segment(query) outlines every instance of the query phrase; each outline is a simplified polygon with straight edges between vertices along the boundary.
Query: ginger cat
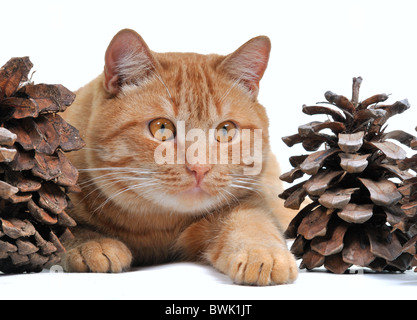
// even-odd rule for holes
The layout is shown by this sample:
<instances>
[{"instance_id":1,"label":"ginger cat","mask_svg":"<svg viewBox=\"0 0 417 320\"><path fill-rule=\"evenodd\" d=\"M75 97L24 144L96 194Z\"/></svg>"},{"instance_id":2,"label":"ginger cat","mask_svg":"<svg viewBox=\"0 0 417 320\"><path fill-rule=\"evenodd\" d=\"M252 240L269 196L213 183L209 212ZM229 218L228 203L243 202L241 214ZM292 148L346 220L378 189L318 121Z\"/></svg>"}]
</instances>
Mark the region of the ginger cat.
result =
<instances>
[{"instance_id":1,"label":"ginger cat","mask_svg":"<svg viewBox=\"0 0 417 320\"><path fill-rule=\"evenodd\" d=\"M270 50L270 40L263 36L252 39L228 56L187 53L158 53L151 51L141 37L133 30L126 29L119 32L112 40L105 54L105 66L103 74L78 91L76 100L64 115L65 119L79 129L87 147L81 151L69 154L70 160L80 171L79 183L83 192L71 196L75 207L71 212L78 225L74 230L75 240L66 244L68 251L62 258L63 268L69 272L121 272L133 266L181 260L206 262L228 275L238 284L265 285L290 283L297 278L297 267L294 258L287 248L282 232L290 217L277 196L282 190L279 180L279 167L269 148L268 120L265 110L257 101L259 83L267 66ZM220 164L216 161L225 149L229 157L231 147L244 143L234 136L249 130L253 139L255 129L261 129L261 153L258 163L245 161L242 154L238 161ZM168 148L161 154L167 156L173 149L177 160L181 148L188 152L185 161L157 164L155 155L160 145ZM181 139L180 132L187 133L197 128L208 137L197 142ZM206 147L208 153L199 152L199 161L190 161L200 145ZM256 164L260 165L258 174L245 174L245 170L253 169ZM218 151L208 162L209 152ZM246 148L254 152L254 144Z\"/></svg>"}]
</instances>

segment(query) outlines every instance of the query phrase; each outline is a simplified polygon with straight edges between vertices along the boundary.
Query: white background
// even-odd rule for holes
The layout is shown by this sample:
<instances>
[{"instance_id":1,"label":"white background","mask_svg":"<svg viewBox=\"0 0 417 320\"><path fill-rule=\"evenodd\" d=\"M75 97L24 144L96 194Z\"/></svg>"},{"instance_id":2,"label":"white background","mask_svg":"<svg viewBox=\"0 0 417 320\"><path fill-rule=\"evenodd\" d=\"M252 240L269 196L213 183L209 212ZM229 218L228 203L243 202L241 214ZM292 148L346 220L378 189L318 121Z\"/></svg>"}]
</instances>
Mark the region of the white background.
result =
<instances>
[{"instance_id":1,"label":"white background","mask_svg":"<svg viewBox=\"0 0 417 320\"><path fill-rule=\"evenodd\" d=\"M301 149L286 147L281 141L281 137L295 133L298 125L314 120L301 112L301 106L324 100L323 92L330 90L350 97L352 77L361 75L364 79L360 95L362 99L377 93L392 94L389 101L409 98L412 108L404 114L396 116L390 123L389 129L403 129L413 134L417 121L417 2L412 0L380 1L358 0L341 1L220 0L201 1L195 0L162 1L104 0L97 1L85 0L59 1L2 1L0 23L0 65L13 56L30 56L36 71L32 79L37 83L60 83L74 91L101 73L104 62L104 52L113 35L122 28L131 28L140 33L152 50L160 52L173 51L186 51L227 54L232 52L249 39L262 34L270 37L273 45L269 66L261 83L259 100L267 108L271 126L270 132L272 147L282 164L284 171L290 168L287 160L289 156L302 153ZM326 290L321 276L304 274L297 284L305 289L309 285ZM0 281L12 288L19 288L19 276L1 276ZM410 279L414 274L407 273L404 278L390 278L386 285L410 284ZM147 273L146 277L168 273L166 267ZM256 291L256 297L274 298L269 291ZM343 278L328 275L328 285ZM62 284L74 284L69 276L60 280ZM379 277L373 283L381 285L386 278ZM44 275L38 275L38 281L51 278ZM294 292L301 292L296 284L291 287ZM181 273L178 265L171 270ZM27 285L27 277L20 285Z\"/></svg>"},{"instance_id":2,"label":"white background","mask_svg":"<svg viewBox=\"0 0 417 320\"><path fill-rule=\"evenodd\" d=\"M0 24L1 28L0 63L4 63L12 56L30 56L36 71L33 80L38 83L60 83L72 90L78 89L101 73L104 65L104 53L112 37L122 28L132 28L142 35L151 50L159 52L176 51L229 54L252 37L260 35L269 35L273 46L269 65L261 84L259 100L267 109L271 124L270 134L272 147L282 164L283 170L289 169L288 156L303 153L301 148L294 147L290 149L283 144L281 137L295 133L298 125L323 118L304 115L301 111L302 104L310 105L324 100L324 92L328 90L351 97L352 76L364 77L360 97L364 99L376 93L392 94L388 102L408 98L412 106L409 111L392 119L389 128L394 129L402 128L412 134L417 124L417 3L412 0L380 1L362 0L337 1L309 0L212 0L208 1L190 0L137 0L97 1L85 0L59 1L18 1L2 1Z\"/></svg>"}]
</instances>

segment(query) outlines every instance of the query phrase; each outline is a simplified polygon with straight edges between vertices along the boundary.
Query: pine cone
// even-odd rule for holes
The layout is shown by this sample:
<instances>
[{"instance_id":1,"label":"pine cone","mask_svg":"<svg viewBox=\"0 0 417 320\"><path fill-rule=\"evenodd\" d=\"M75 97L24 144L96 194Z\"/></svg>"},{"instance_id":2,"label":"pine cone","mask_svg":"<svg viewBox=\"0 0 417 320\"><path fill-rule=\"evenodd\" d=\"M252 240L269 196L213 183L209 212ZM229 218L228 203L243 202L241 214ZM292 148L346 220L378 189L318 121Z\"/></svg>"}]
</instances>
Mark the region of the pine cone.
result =
<instances>
[{"instance_id":1,"label":"pine cone","mask_svg":"<svg viewBox=\"0 0 417 320\"><path fill-rule=\"evenodd\" d=\"M11 59L0 70L0 245L0 271L8 273L37 272L59 262L59 253L66 250L60 242L72 236L69 227L75 226L75 222L64 210L71 205L67 193L78 190L77 184L78 172L65 157L64 152L81 149L84 145L77 130L64 121L57 113L65 110L74 100L76 95L61 85L33 84L28 81L28 73L33 66L28 57Z\"/></svg>"},{"instance_id":2,"label":"pine cone","mask_svg":"<svg viewBox=\"0 0 417 320\"><path fill-rule=\"evenodd\" d=\"M325 106L303 106L303 112L309 115L326 114L331 120L321 122L315 121L299 127L297 134L282 139L290 147L300 142L310 154L290 157L290 161L294 169L280 177L284 181L291 183L307 174L310 178L287 189L279 196L285 200L286 207L298 210L307 195L312 201L299 212L290 224L286 232L287 237L296 238L291 249L297 258L302 258L301 268L313 269L323 265L328 270L335 273L344 273L353 265L370 268L377 271L403 271L409 268L415 249L407 243L413 234L410 230L411 223L407 212L404 208L405 202L403 198L407 181L417 181L414 175L398 164L406 159L406 152L396 144L388 140L395 140L409 147L417 148L417 141L414 136L400 130L385 133L387 119L410 108L408 100L398 101L391 105L380 104L389 98L386 94L375 95L361 102L357 99L362 78L353 78L353 91L352 100L329 91L324 94L329 104L337 109ZM324 150L317 151L323 144Z\"/></svg>"}]
</instances>

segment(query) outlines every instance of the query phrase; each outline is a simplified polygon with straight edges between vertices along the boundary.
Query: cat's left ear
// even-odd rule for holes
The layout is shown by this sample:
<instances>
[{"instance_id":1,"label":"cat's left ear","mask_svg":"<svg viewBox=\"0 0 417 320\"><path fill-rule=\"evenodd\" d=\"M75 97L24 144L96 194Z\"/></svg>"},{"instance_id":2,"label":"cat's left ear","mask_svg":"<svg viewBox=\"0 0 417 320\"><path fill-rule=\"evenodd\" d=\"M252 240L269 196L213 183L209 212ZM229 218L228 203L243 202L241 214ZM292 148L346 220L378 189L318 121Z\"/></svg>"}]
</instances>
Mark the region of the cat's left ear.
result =
<instances>
[{"instance_id":1,"label":"cat's left ear","mask_svg":"<svg viewBox=\"0 0 417 320\"><path fill-rule=\"evenodd\" d=\"M259 83L263 76L267 66L271 49L271 43L269 38L265 36L260 36L250 40L233 53L227 56L220 66L220 68L235 80L240 82L249 92L255 99L259 90Z\"/></svg>"},{"instance_id":2,"label":"cat's left ear","mask_svg":"<svg viewBox=\"0 0 417 320\"><path fill-rule=\"evenodd\" d=\"M129 29L123 29L114 36L106 51L105 57L105 61L104 76L105 74L104 86L107 92L112 95L116 95L124 84L138 84L150 76L157 63L150 50L140 35L134 31Z\"/></svg>"}]
</instances>

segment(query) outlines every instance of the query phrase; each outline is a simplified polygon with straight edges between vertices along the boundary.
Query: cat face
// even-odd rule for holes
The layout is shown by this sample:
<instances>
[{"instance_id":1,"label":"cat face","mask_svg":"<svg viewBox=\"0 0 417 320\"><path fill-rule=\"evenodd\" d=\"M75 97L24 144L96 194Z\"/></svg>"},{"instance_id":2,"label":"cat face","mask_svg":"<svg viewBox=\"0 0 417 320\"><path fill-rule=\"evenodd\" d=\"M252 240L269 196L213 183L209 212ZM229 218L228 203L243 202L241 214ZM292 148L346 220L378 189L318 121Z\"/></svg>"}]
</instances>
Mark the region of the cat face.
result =
<instances>
[{"instance_id":1,"label":"cat face","mask_svg":"<svg viewBox=\"0 0 417 320\"><path fill-rule=\"evenodd\" d=\"M259 173L248 175L245 171L260 164L260 172L268 150L268 120L264 109L256 100L259 83L267 64L270 47L269 39L261 36L250 41L229 56L205 55L190 53L155 53L150 51L141 37L131 30L122 30L113 40L107 50L102 102L94 108L88 138L90 163L96 168L109 168L104 171L90 172L94 176L104 176L96 182L108 198L122 206L134 210L145 200L163 208L184 213L203 213L234 202L248 193L258 190ZM256 131L259 140L255 140L255 129L262 129ZM257 158L252 157L257 152Z\"/></svg>"}]
</instances>

